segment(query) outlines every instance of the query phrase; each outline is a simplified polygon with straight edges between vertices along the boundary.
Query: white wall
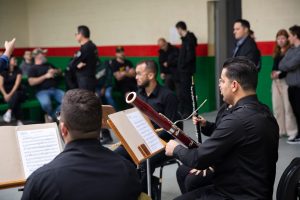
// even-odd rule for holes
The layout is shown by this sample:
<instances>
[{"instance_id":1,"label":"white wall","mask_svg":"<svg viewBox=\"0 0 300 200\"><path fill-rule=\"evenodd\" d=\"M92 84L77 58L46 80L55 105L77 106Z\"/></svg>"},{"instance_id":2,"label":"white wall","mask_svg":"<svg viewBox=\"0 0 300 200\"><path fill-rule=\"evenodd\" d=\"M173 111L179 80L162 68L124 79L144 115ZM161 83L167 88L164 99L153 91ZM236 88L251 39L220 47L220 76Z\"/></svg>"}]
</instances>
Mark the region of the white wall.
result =
<instances>
[{"instance_id":1,"label":"white wall","mask_svg":"<svg viewBox=\"0 0 300 200\"><path fill-rule=\"evenodd\" d=\"M185 20L189 29L195 33L198 38L200 43L207 43L207 10L206 6L207 0L189 0L189 2L180 0L105 0L90 0L86 1L78 0L21 0L23 4L27 4L28 22L28 30L29 34L24 35L21 39L28 37L29 46L77 46L74 36L77 25L84 24L89 26L92 33L91 37L97 45L123 45L156 44L157 39L163 36L170 40L170 28L173 28L175 24L178 20ZM18 29L7 26L9 30L5 35L10 35ZM176 42L180 42L179 37ZM4 38L0 35L0 39ZM25 7L21 5L18 7Z\"/></svg>"},{"instance_id":2,"label":"white wall","mask_svg":"<svg viewBox=\"0 0 300 200\"><path fill-rule=\"evenodd\" d=\"M48 47L71 46L77 46L74 36L77 26L84 23L90 27L92 34L91 38L98 45L139 45L156 44L157 38L161 37L165 37L170 40L170 31L178 20L183 20L187 22L188 28L196 34L199 43L208 43L207 0L136 0L28 0L0 0L0 43L13 37L18 37L17 47L44 46ZM257 41L273 41L277 30L281 28L288 28L294 24L300 24L300 16L298 12L300 9L300 0L242 0L242 13L243 17L249 20L256 35ZM181 43L178 38L172 42Z\"/></svg>"},{"instance_id":3,"label":"white wall","mask_svg":"<svg viewBox=\"0 0 300 200\"><path fill-rule=\"evenodd\" d=\"M300 0L242 0L242 17L250 21L252 27L255 32L256 39L259 41L271 41L275 40L275 36L278 30L283 28L287 29L293 25L297 24L300 25L300 13L299 15L300 7Z\"/></svg>"},{"instance_id":4,"label":"white wall","mask_svg":"<svg viewBox=\"0 0 300 200\"><path fill-rule=\"evenodd\" d=\"M29 45L28 38L28 30L27 9L27 4L25 0L0 0L0 48L4 47L3 46L3 41L13 39L11 38L16 37L18 39L17 44L17 46L20 46L25 47Z\"/></svg>"}]
</instances>

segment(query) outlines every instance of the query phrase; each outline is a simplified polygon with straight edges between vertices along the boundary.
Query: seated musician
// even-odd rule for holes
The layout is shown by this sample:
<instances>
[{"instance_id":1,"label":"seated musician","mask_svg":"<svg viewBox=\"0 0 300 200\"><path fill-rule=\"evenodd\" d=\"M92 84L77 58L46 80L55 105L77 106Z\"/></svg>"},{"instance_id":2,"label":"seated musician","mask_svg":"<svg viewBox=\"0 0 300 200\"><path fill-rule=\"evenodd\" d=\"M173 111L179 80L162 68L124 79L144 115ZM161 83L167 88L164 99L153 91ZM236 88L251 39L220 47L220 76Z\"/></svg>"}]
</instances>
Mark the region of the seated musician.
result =
<instances>
[{"instance_id":1,"label":"seated musician","mask_svg":"<svg viewBox=\"0 0 300 200\"><path fill-rule=\"evenodd\" d=\"M67 92L64 97L62 104L59 125L62 137L66 145L64 151L57 156L54 160L35 171L28 179L25 186L22 200L94 200L98 199L109 200L136 200L141 192L141 186L135 169L130 162L108 149L102 146L99 140L99 135L101 127L101 119L102 115L101 106L101 102L97 96L92 92L81 89L74 89Z\"/></svg>"},{"instance_id":2,"label":"seated musician","mask_svg":"<svg viewBox=\"0 0 300 200\"><path fill-rule=\"evenodd\" d=\"M231 199L253 199L268 200L272 199L273 187L276 170L276 164L278 157L278 149L279 129L276 121L269 109L258 101L256 93L258 74L255 64L248 59L243 57L229 58L224 64L219 84L220 90L224 101L232 106L229 112L221 118L211 136L197 148L193 149L187 149L180 145L175 140L170 140L167 145L165 150L167 155L176 157L186 166L202 170L209 166L213 166L215 171L212 185L202 187L187 193L175 199L216 199L220 200Z\"/></svg>"},{"instance_id":3,"label":"seated musician","mask_svg":"<svg viewBox=\"0 0 300 200\"><path fill-rule=\"evenodd\" d=\"M177 108L178 104L177 98L173 92L165 87L160 85L156 80L157 72L157 66L155 62L151 60L149 60L138 63L136 69L136 76L137 84L139 88L137 94L141 99L150 105L159 113L161 113L174 122L180 118ZM158 154L152 157L150 160L151 175L154 172L155 168L161 165L167 158L164 151L163 151ZM146 192L147 190L146 164L147 163L143 163L140 167L142 172L141 174L141 178L143 186L143 191ZM123 146L121 146L114 150L128 159L131 159L126 151ZM171 135L164 131L159 134L160 139L161 138L166 142L173 138ZM155 124L154 125L155 128L159 128Z\"/></svg>"}]
</instances>

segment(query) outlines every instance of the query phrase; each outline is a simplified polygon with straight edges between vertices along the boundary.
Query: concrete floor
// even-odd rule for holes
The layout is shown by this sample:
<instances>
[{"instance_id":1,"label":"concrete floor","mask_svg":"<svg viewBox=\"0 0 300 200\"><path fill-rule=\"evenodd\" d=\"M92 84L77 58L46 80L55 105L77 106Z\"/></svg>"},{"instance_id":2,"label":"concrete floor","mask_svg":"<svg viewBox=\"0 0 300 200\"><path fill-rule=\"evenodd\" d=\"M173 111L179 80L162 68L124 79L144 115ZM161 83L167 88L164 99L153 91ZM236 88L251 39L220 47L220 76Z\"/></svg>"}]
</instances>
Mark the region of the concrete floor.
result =
<instances>
[{"instance_id":1,"label":"concrete floor","mask_svg":"<svg viewBox=\"0 0 300 200\"><path fill-rule=\"evenodd\" d=\"M279 159L277 163L277 170L275 182L274 187L274 192L273 199L275 200L277 187L280 177L284 170L294 157L300 156L299 152L300 148L300 145L292 145L286 143L287 138L281 138L279 144ZM166 166L163 171L162 197L163 200L170 200L174 198L179 195L180 195L180 191L177 183L175 173L178 165L172 165L170 166ZM17 187L12 189L0 190L0 200L17 200L21 198L22 193L18 191ZM185 133L189 133L191 137L195 138L194 132L194 128L191 121L186 121L184 125L184 129ZM217 112L207 113L202 115L209 120L214 121ZM158 176L158 170L156 170L154 174Z\"/></svg>"}]
</instances>

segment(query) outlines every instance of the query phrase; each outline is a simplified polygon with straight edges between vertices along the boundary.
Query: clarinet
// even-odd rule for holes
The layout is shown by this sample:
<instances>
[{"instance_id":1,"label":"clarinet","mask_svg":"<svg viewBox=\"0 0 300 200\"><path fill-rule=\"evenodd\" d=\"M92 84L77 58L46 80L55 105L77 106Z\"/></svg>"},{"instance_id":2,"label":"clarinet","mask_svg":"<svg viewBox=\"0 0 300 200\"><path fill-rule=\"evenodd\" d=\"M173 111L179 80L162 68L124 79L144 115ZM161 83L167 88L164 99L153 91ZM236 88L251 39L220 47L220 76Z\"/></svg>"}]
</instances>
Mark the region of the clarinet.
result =
<instances>
[{"instance_id":1,"label":"clarinet","mask_svg":"<svg viewBox=\"0 0 300 200\"><path fill-rule=\"evenodd\" d=\"M135 92L132 92L127 95L126 100L127 104L132 104L136 107L144 114L149 117L152 121L165 130L170 134L177 139L184 145L188 148L196 148L198 147L198 143L188 136L179 128L165 116L161 113L157 113L150 105L145 102L140 98L139 98Z\"/></svg>"},{"instance_id":2,"label":"clarinet","mask_svg":"<svg viewBox=\"0 0 300 200\"><path fill-rule=\"evenodd\" d=\"M192 100L193 110L194 111L196 110L198 106L197 105L197 99L195 91L195 87L193 75L192 78L191 93ZM199 143L202 143L201 131L201 127L199 123L198 122L195 126L195 134L197 139ZM197 111L194 116L198 117L198 111Z\"/></svg>"}]
</instances>

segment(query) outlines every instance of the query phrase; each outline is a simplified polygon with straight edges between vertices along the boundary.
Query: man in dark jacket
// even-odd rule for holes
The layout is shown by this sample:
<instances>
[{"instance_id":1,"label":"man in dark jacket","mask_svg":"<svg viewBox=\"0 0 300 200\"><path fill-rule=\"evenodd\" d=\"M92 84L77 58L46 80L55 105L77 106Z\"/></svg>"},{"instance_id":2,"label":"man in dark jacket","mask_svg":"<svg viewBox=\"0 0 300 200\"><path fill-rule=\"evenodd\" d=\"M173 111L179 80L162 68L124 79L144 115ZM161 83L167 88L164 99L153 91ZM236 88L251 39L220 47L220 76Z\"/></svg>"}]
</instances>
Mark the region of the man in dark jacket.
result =
<instances>
[{"instance_id":1,"label":"man in dark jacket","mask_svg":"<svg viewBox=\"0 0 300 200\"><path fill-rule=\"evenodd\" d=\"M200 188L188 193L184 194L184 198L181 197L177 199L200 199L212 200L216 199L221 200L229 199L238 200L242 199L253 200L257 199L264 200L271 200L272 196L276 170L276 164L278 157L279 128L276 120L268 108L257 100L256 90L258 77L258 73L255 64L245 57L229 58L224 64L219 82L219 86L224 101L228 104L232 106L219 121L210 137L196 148L192 149L187 149L173 140L168 141L165 151L167 155L173 155L181 161L184 165L201 170L207 169L210 165L214 167L214 172L213 185ZM201 122L201 126L206 126L206 123Z\"/></svg>"},{"instance_id":2,"label":"man in dark jacket","mask_svg":"<svg viewBox=\"0 0 300 200\"><path fill-rule=\"evenodd\" d=\"M178 92L179 86L178 73L177 71L178 57L179 52L178 48L174 46L169 43L163 38L159 38L158 40L159 52L160 75L161 79L164 80L165 86L169 88L171 90Z\"/></svg>"},{"instance_id":3,"label":"man in dark jacket","mask_svg":"<svg viewBox=\"0 0 300 200\"><path fill-rule=\"evenodd\" d=\"M99 62L98 55L98 51L96 46L90 39L90 31L88 27L83 25L77 27L77 32L75 35L77 40L81 46L75 57L70 65L71 65L71 70L74 70L76 75L77 84L78 88L83 89L84 89L95 92L96 86L96 80L95 76L97 63Z\"/></svg>"},{"instance_id":4,"label":"man in dark jacket","mask_svg":"<svg viewBox=\"0 0 300 200\"><path fill-rule=\"evenodd\" d=\"M237 19L234 23L233 31L235 39L237 40L236 43L235 47L233 51L233 56L231 57L244 56L248 58L253 62L254 62L258 69L259 71L261 67L260 59L261 55L261 54L254 40L250 35L250 24L247 20L241 19Z\"/></svg>"},{"instance_id":5,"label":"man in dark jacket","mask_svg":"<svg viewBox=\"0 0 300 200\"><path fill-rule=\"evenodd\" d=\"M192 105L191 92L192 77L193 75L196 71L196 55L197 39L193 33L188 31L185 22L181 21L180 21L176 24L176 28L182 40L182 45L179 51L178 66L179 77L180 81L179 98L179 110L184 118L185 118L191 114L193 110Z\"/></svg>"}]
</instances>

